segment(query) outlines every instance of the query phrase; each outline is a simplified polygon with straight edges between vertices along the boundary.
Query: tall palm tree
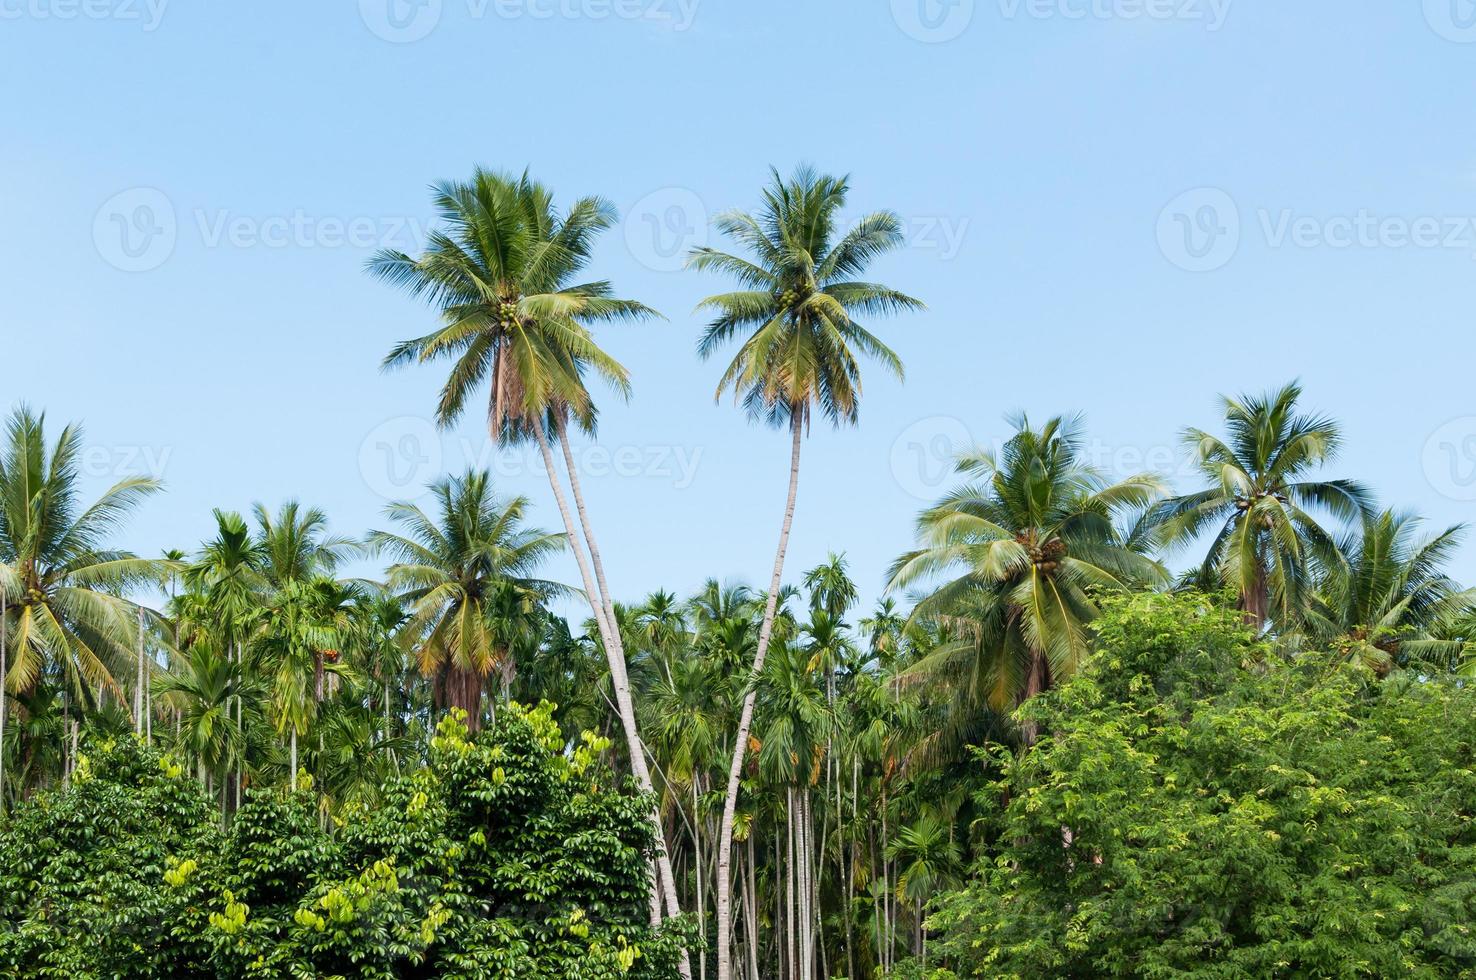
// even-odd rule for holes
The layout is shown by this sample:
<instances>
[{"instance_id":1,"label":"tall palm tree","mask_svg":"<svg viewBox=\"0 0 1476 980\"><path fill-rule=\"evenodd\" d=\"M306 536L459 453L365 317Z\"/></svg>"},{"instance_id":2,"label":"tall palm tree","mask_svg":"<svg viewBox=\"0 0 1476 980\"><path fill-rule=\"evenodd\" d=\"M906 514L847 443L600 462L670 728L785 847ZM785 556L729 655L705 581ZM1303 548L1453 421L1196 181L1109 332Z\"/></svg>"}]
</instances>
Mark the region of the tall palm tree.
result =
<instances>
[{"instance_id":1,"label":"tall palm tree","mask_svg":"<svg viewBox=\"0 0 1476 980\"><path fill-rule=\"evenodd\" d=\"M1206 489L1162 502L1154 517L1169 544L1190 540L1213 528L1214 536L1193 580L1204 588L1225 585L1236 590L1247 623L1261 630L1272 619L1282 629L1293 629L1307 613L1317 570L1343 563L1333 536L1310 511L1317 508L1344 522L1371 513L1371 495L1362 485L1348 480L1311 480L1306 477L1335 457L1341 445L1340 427L1333 419L1298 412L1301 385L1293 383L1267 395L1223 399L1227 440L1192 427L1184 433L1195 463L1209 484Z\"/></svg>"},{"instance_id":2,"label":"tall palm tree","mask_svg":"<svg viewBox=\"0 0 1476 980\"><path fill-rule=\"evenodd\" d=\"M488 474L470 471L459 477L439 479L430 489L437 508L433 517L412 502L392 503L386 512L403 532L370 531L368 545L394 562L387 571L387 585L400 594L411 614L400 634L416 644L421 675L433 681L437 704L466 710L473 731L481 725L482 693L487 678L508 656L507 635L494 611L508 586L514 589L519 601L531 608L568 590L557 584L534 576L539 566L564 547L564 536L524 527L529 502L521 496L505 500L495 496Z\"/></svg>"},{"instance_id":3,"label":"tall palm tree","mask_svg":"<svg viewBox=\"0 0 1476 980\"><path fill-rule=\"evenodd\" d=\"M999 454L979 450L960 457L958 468L972 478L918 517L919 548L897 558L890 571L890 589L901 589L941 577L946 580L917 604L913 618L934 619L954 628L954 636L921 658L909 671L914 678L944 680L954 693L956 724L969 724L983 710L1008 711L1070 675L1088 651L1088 625L1098 613L1092 589L1120 590L1164 579L1165 573L1119 525L1123 519L1141 513L1162 490L1157 478L1143 474L1112 484L1085 462L1078 420L1053 418L1037 431L1023 416ZM1027 745L1035 739L1033 725L1021 731Z\"/></svg>"},{"instance_id":4,"label":"tall palm tree","mask_svg":"<svg viewBox=\"0 0 1476 980\"><path fill-rule=\"evenodd\" d=\"M0 461L0 590L7 598L7 615L0 619L0 635L5 635L6 667L0 686L12 694L30 693L45 676L64 687L68 704L84 707L103 689L124 701L116 673L132 664L138 636L138 607L122 596L127 589L156 582L161 564L114 548L110 539L132 510L161 487L155 480L138 477L122 480L85 507L79 498L81 431L70 425L49 449L45 439L44 418L21 406L8 418Z\"/></svg>"},{"instance_id":5,"label":"tall palm tree","mask_svg":"<svg viewBox=\"0 0 1476 980\"><path fill-rule=\"evenodd\" d=\"M1460 641L1436 636L1441 626L1452 617L1476 605L1476 589L1466 590L1445 574L1445 566L1453 556L1466 528L1455 525L1428 539L1418 539L1419 519L1411 514L1388 510L1362 518L1359 530L1346 536L1338 546L1347 563L1334 566L1321 585L1312 618L1314 635L1338 647L1382 674L1412 660L1437 661L1448 666L1458 658L1464 646Z\"/></svg>"},{"instance_id":6,"label":"tall palm tree","mask_svg":"<svg viewBox=\"0 0 1476 980\"><path fill-rule=\"evenodd\" d=\"M652 784L636 720L622 644L600 552L593 533L568 438L569 421L593 432L597 414L584 375L593 370L624 396L629 390L628 371L593 342L589 323L652 318L656 312L636 301L615 297L609 281L579 282L598 235L616 223L614 207L599 197L580 198L564 213L557 212L551 192L525 174L520 179L479 169L467 183L441 182L432 190L443 229L432 234L421 258L386 250L370 261L371 273L428 300L439 309L444 324L432 333L399 344L384 361L386 368L450 357L455 362L441 395L436 414L441 425L453 424L482 383L490 384L488 423L493 442L504 446L532 438L538 446L604 646L634 774L641 789L650 792ZM560 443L588 556L575 533L575 525L550 447L550 427ZM679 915L675 882L664 846L658 847L658 877L669 915ZM659 814L652 812L653 825L660 828Z\"/></svg>"},{"instance_id":7,"label":"tall palm tree","mask_svg":"<svg viewBox=\"0 0 1476 980\"><path fill-rule=\"evenodd\" d=\"M774 170L758 214L731 211L718 217L717 227L749 254L745 257L710 248L695 249L687 262L691 268L725 274L736 280L741 289L708 297L698 307L715 313L698 346L705 358L730 341L741 338L740 348L719 381L717 398L730 391L754 418L791 430L791 461L786 503L763 621L734 745L718 846L718 980L731 980L730 922L732 829L754 703L754 685L762 673L772 633L797 492L802 438L816 411L836 425L856 423L861 392L859 354L873 358L899 377L903 374L901 359L856 319L924 308L922 302L888 287L859 278L875 258L904 244L899 216L889 211L871 212L843 233L838 221L849 191L848 178L821 175L803 166L787 181Z\"/></svg>"}]
</instances>

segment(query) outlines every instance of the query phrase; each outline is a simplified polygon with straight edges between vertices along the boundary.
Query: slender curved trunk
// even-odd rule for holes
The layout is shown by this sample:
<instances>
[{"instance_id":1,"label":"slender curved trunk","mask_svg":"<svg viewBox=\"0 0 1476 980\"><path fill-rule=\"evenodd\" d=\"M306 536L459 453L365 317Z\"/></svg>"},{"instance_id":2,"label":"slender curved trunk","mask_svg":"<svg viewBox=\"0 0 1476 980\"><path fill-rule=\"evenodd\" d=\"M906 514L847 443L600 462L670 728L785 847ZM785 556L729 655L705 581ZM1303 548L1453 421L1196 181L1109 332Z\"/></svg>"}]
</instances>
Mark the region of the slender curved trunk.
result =
<instances>
[{"instance_id":1,"label":"slender curved trunk","mask_svg":"<svg viewBox=\"0 0 1476 980\"><path fill-rule=\"evenodd\" d=\"M6 805L4 775L4 737L6 714L6 681L8 673L8 658L6 621L8 613L7 601L4 595L0 593L0 814L4 814Z\"/></svg>"},{"instance_id":2,"label":"slender curved trunk","mask_svg":"<svg viewBox=\"0 0 1476 980\"><path fill-rule=\"evenodd\" d=\"M802 412L791 411L792 446L787 500L763 619L753 665L750 671L735 739L719 833L716 893L717 937L717 980L732 980L731 951L731 851L737 799L752 721L758 680L761 674L771 638L797 495L803 428Z\"/></svg>"},{"instance_id":3,"label":"slender curved trunk","mask_svg":"<svg viewBox=\"0 0 1476 980\"><path fill-rule=\"evenodd\" d=\"M534 431L566 533L580 571L583 586L593 609L606 651L617 707L625 732L632 769L641 792L654 796L654 788L636 721L623 648L613 616L607 616L601 590L597 588L590 562L581 546L552 454L544 421L541 416L535 419ZM657 881L670 915L680 914L674 875L666 846L664 829L659 812L654 801L650 817L655 832ZM570 480L578 498L582 499L576 472L571 467ZM682 977L690 977L690 965L684 952L681 963ZM586 540L590 540L587 521L582 523Z\"/></svg>"}]
</instances>

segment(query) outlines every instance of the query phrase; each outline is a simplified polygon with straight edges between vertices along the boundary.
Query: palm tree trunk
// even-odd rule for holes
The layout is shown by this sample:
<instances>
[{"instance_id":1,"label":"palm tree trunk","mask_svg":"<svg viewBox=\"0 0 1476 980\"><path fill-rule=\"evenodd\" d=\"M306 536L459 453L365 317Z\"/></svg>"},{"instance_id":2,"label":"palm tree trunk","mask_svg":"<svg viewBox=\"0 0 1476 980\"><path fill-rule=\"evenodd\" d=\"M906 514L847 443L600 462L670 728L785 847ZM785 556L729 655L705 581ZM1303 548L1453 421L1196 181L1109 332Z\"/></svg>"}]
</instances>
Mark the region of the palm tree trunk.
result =
<instances>
[{"instance_id":1,"label":"palm tree trunk","mask_svg":"<svg viewBox=\"0 0 1476 980\"><path fill-rule=\"evenodd\" d=\"M7 599L0 593L0 816L5 812L4 753L4 737L6 713L6 681L8 672L6 619L8 614Z\"/></svg>"},{"instance_id":2,"label":"palm tree trunk","mask_svg":"<svg viewBox=\"0 0 1476 980\"><path fill-rule=\"evenodd\" d=\"M134 694L134 718L136 735L141 738L143 734L143 716L144 706L143 701L144 679L144 612L141 606L137 609L137 623L138 629L137 652L136 688Z\"/></svg>"},{"instance_id":3,"label":"palm tree trunk","mask_svg":"<svg viewBox=\"0 0 1476 980\"><path fill-rule=\"evenodd\" d=\"M290 764L291 770L290 787L293 792L297 791L298 755L297 736L296 725L294 724L291 731L290 738Z\"/></svg>"},{"instance_id":4,"label":"palm tree trunk","mask_svg":"<svg viewBox=\"0 0 1476 980\"><path fill-rule=\"evenodd\" d=\"M797 493L803 429L802 412L791 411L792 445L787 499L772 576L753 665L750 671L735 741L718 840L719 851L716 902L718 925L718 963L717 980L731 980L731 849L737 799L752 721L758 681L762 671L772 633Z\"/></svg>"},{"instance_id":5,"label":"palm tree trunk","mask_svg":"<svg viewBox=\"0 0 1476 980\"><path fill-rule=\"evenodd\" d=\"M1239 603L1240 608L1244 614L1243 618L1246 624L1255 628L1258 633L1264 629L1268 616L1268 595L1267 576L1264 566L1258 566L1255 571L1253 584L1250 590L1241 592Z\"/></svg>"},{"instance_id":6,"label":"palm tree trunk","mask_svg":"<svg viewBox=\"0 0 1476 980\"><path fill-rule=\"evenodd\" d=\"M575 534L575 527L551 451L543 418L537 416L534 431L565 530L578 565L586 594L594 608L606 650L617 707L625 731L632 769L642 793L652 794L654 789L636 721L623 652L616 623L607 619L588 559ZM650 817L656 834L657 856L657 878L669 915L680 915L674 875L666 846L663 826L658 809L653 805ZM690 966L684 953L681 964L683 978L690 977ZM577 475L570 470L571 486L578 486Z\"/></svg>"}]
</instances>

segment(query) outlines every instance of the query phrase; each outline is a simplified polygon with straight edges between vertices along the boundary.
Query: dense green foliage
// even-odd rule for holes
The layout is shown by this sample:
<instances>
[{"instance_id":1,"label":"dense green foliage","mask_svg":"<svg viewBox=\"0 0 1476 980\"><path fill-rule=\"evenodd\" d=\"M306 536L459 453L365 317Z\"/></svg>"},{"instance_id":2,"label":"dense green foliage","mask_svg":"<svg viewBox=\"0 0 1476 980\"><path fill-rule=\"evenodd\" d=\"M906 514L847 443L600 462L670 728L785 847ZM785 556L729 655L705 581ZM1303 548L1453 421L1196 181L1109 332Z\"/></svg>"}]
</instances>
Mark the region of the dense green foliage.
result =
<instances>
[{"instance_id":1,"label":"dense green foliage","mask_svg":"<svg viewBox=\"0 0 1476 980\"><path fill-rule=\"evenodd\" d=\"M427 977L596 978L669 976L681 936L668 929L653 935L647 919L647 870L653 842L643 800L622 790L613 774L595 761L604 743L591 735L570 753L548 706L529 712L510 704L491 729L470 740L458 716L448 716L431 742L428 765L385 786L380 806L348 809L327 828L310 793L252 792L226 832L220 830L210 802L178 763L128 736L83 752L67 789L41 794L18 809L0 845L0 964L8 974L44 977Z\"/></svg>"},{"instance_id":2,"label":"dense green foliage","mask_svg":"<svg viewBox=\"0 0 1476 980\"><path fill-rule=\"evenodd\" d=\"M1076 677L1026 709L1050 735L1022 757L998 756L1004 775L977 795L983 815L974 830L985 842L969 886L939 900L929 926L942 934L929 948L967 976L1212 976L1377 977L1469 975L1476 965L1476 692L1458 684L1406 675L1382 684L1368 668L1323 655L1282 658L1203 596L1136 596L1114 603L1098 626L1099 650Z\"/></svg>"}]
</instances>

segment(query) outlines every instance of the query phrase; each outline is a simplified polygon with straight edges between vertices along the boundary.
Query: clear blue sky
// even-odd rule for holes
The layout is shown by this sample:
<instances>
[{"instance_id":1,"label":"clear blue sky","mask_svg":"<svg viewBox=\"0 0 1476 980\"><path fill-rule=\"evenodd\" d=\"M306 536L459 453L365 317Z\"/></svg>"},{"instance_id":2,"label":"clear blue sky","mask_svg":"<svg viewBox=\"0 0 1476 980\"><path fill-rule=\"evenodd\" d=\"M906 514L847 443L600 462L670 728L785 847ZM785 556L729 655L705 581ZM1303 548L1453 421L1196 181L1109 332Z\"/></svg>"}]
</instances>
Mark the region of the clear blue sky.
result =
<instances>
[{"instance_id":1,"label":"clear blue sky","mask_svg":"<svg viewBox=\"0 0 1476 980\"><path fill-rule=\"evenodd\" d=\"M945 484L936 456L950 446L1002 437L1006 412L1085 412L1104 465L1124 473L1159 464L1182 426L1216 424L1216 394L1304 380L1310 405L1343 419L1349 446L1335 472L1369 481L1387 503L1418 509L1440 526L1476 515L1476 411L1471 314L1476 293L1476 33L1468 0L1386 3L1247 0L699 0L384 0L231 4L150 0L0 0L0 77L7 95L0 135L0 407L23 401L87 426L91 487L121 472L158 471L169 487L127 527L123 543L141 553L194 545L210 530L210 509L297 498L324 507L344 534L376 526L395 478L458 469L486 450L479 415L438 443L423 436L441 368L380 375L376 365L393 342L425 331L431 313L362 273L375 244L410 245L428 217L426 184L485 166L531 170L563 196L605 194L627 221L603 240L592 271L667 314L667 323L609 329L602 340L633 371L635 400L605 405L601 441L613 457L585 456L591 504L617 595L695 588L707 575L764 580L781 518L786 441L711 399L720 365L697 360L695 301L723 283L670 269L669 255L702 237L707 213L754 204L767 167L807 162L853 175L855 209L894 208L908 221L910 247L880 262L874 276L926 300L931 311L876 325L909 365L905 385L872 371L858 431L818 430L808 443L790 567L794 577L833 549L846 551L869 602L890 559L909 545L915 510ZM526 459L500 463L502 489L532 496L539 523L558 524L542 475ZM1476 541L1456 571L1476 581Z\"/></svg>"}]
</instances>

